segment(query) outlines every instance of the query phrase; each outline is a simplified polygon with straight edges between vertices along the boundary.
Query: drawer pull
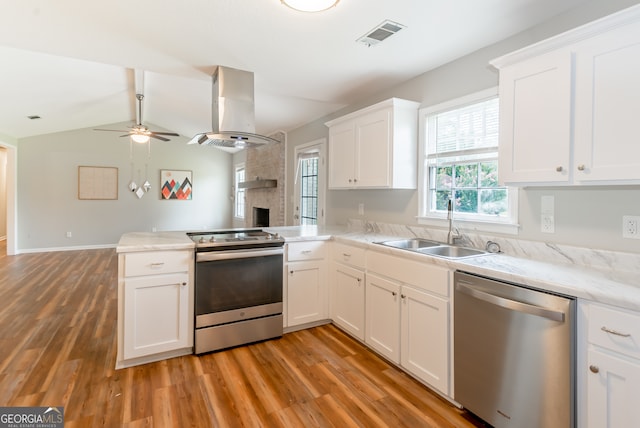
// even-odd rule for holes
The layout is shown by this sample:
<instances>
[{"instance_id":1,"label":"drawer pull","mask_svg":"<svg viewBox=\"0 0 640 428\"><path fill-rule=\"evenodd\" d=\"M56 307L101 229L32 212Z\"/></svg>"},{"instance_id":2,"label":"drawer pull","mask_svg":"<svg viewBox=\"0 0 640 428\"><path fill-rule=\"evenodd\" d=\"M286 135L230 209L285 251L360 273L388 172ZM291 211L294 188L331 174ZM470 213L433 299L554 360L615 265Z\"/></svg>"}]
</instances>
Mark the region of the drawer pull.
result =
<instances>
[{"instance_id":1,"label":"drawer pull","mask_svg":"<svg viewBox=\"0 0 640 428\"><path fill-rule=\"evenodd\" d=\"M310 250L304 250L300 252L303 254L310 254L313 252Z\"/></svg>"},{"instance_id":2,"label":"drawer pull","mask_svg":"<svg viewBox=\"0 0 640 428\"><path fill-rule=\"evenodd\" d=\"M166 263L162 262L154 262L156 263L151 263L151 268L161 268Z\"/></svg>"},{"instance_id":3,"label":"drawer pull","mask_svg":"<svg viewBox=\"0 0 640 428\"><path fill-rule=\"evenodd\" d=\"M557 172L561 172L563 171L563 167L561 166L557 166L556 169Z\"/></svg>"},{"instance_id":4,"label":"drawer pull","mask_svg":"<svg viewBox=\"0 0 640 428\"><path fill-rule=\"evenodd\" d=\"M605 326L604 326L600 328L602 329L601 330L607 333L612 334L617 336L626 337L630 337L631 335L632 334L624 333L614 330L610 329Z\"/></svg>"},{"instance_id":5,"label":"drawer pull","mask_svg":"<svg viewBox=\"0 0 640 428\"><path fill-rule=\"evenodd\" d=\"M599 367L594 365L590 365L589 368L589 370L593 373L599 373Z\"/></svg>"},{"instance_id":6,"label":"drawer pull","mask_svg":"<svg viewBox=\"0 0 640 428\"><path fill-rule=\"evenodd\" d=\"M351 254L347 253L343 253L343 257L348 258L352 257L351 256Z\"/></svg>"}]
</instances>

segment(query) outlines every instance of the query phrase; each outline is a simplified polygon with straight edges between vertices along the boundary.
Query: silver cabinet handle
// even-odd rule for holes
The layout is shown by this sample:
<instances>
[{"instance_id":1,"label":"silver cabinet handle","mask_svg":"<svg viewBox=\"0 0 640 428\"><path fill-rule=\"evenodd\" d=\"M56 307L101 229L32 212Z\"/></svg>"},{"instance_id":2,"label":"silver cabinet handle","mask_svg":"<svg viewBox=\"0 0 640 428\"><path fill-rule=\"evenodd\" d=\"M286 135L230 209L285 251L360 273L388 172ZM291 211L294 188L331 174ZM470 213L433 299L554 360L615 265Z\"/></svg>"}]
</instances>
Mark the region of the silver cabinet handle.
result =
<instances>
[{"instance_id":1,"label":"silver cabinet handle","mask_svg":"<svg viewBox=\"0 0 640 428\"><path fill-rule=\"evenodd\" d=\"M578 165L577 168L579 171L584 171L585 169L585 165L583 164L580 165Z\"/></svg>"},{"instance_id":2,"label":"silver cabinet handle","mask_svg":"<svg viewBox=\"0 0 640 428\"><path fill-rule=\"evenodd\" d=\"M151 263L151 268L159 268L163 266L164 266L165 263L163 262L158 262L154 263Z\"/></svg>"},{"instance_id":3,"label":"silver cabinet handle","mask_svg":"<svg viewBox=\"0 0 640 428\"><path fill-rule=\"evenodd\" d=\"M183 283L179 283L179 285L184 286L188 285L187 284L187 282L181 282Z\"/></svg>"},{"instance_id":4,"label":"silver cabinet handle","mask_svg":"<svg viewBox=\"0 0 640 428\"><path fill-rule=\"evenodd\" d=\"M393 291L392 292L392 296L394 296L394 298L397 294L397 292Z\"/></svg>"},{"instance_id":5,"label":"silver cabinet handle","mask_svg":"<svg viewBox=\"0 0 640 428\"><path fill-rule=\"evenodd\" d=\"M300 252L303 254L309 254L313 252L310 250L304 250Z\"/></svg>"},{"instance_id":6,"label":"silver cabinet handle","mask_svg":"<svg viewBox=\"0 0 640 428\"><path fill-rule=\"evenodd\" d=\"M557 166L556 169L557 172L561 172L563 171L563 167L561 166Z\"/></svg>"},{"instance_id":7,"label":"silver cabinet handle","mask_svg":"<svg viewBox=\"0 0 640 428\"><path fill-rule=\"evenodd\" d=\"M349 181L350 184L352 181L352 179L347 180Z\"/></svg>"},{"instance_id":8,"label":"silver cabinet handle","mask_svg":"<svg viewBox=\"0 0 640 428\"><path fill-rule=\"evenodd\" d=\"M632 335L628 333L624 333L611 329L607 328L606 326L602 326L601 329L603 331L607 333L612 334L618 336L625 337L629 337Z\"/></svg>"},{"instance_id":9,"label":"silver cabinet handle","mask_svg":"<svg viewBox=\"0 0 640 428\"><path fill-rule=\"evenodd\" d=\"M351 256L351 254L347 253L343 253L343 255L342 253L343 257L350 258Z\"/></svg>"},{"instance_id":10,"label":"silver cabinet handle","mask_svg":"<svg viewBox=\"0 0 640 428\"><path fill-rule=\"evenodd\" d=\"M400 295L402 299L405 299L406 297L406 295L402 294Z\"/></svg>"},{"instance_id":11,"label":"silver cabinet handle","mask_svg":"<svg viewBox=\"0 0 640 428\"><path fill-rule=\"evenodd\" d=\"M563 312L550 309L493 295L459 283L456 284L456 289L461 292L468 295L491 304L511 310L525 313L546 318L555 321L564 322L565 318L565 314Z\"/></svg>"},{"instance_id":12,"label":"silver cabinet handle","mask_svg":"<svg viewBox=\"0 0 640 428\"><path fill-rule=\"evenodd\" d=\"M589 370L593 373L599 373L599 367L598 367L594 365L590 365L589 368Z\"/></svg>"}]
</instances>

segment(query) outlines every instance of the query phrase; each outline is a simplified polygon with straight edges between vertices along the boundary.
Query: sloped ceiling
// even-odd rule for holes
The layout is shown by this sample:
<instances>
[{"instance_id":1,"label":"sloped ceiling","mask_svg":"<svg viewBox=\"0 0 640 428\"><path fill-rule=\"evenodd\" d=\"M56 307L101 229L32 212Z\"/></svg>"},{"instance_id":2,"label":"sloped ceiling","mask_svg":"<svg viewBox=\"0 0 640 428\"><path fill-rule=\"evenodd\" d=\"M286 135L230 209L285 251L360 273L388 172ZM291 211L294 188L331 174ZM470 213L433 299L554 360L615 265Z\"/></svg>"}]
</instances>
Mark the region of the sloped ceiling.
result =
<instances>
[{"instance_id":1,"label":"sloped ceiling","mask_svg":"<svg viewBox=\"0 0 640 428\"><path fill-rule=\"evenodd\" d=\"M211 75L217 64L255 72L256 132L267 134L280 130L287 131L337 110L369 95L402 82L440 65L521 31L580 4L586 0L396 0L392 1L341 0L335 8L316 14L297 12L281 4L279 0L117 0L100 2L81 0L22 0L3 3L0 21L0 133L17 138L135 120L135 90L133 69L145 70L143 123L156 125L188 137L211 128ZM369 47L355 41L387 18L407 27L377 46ZM29 115L39 115L41 119L29 120Z\"/></svg>"}]
</instances>

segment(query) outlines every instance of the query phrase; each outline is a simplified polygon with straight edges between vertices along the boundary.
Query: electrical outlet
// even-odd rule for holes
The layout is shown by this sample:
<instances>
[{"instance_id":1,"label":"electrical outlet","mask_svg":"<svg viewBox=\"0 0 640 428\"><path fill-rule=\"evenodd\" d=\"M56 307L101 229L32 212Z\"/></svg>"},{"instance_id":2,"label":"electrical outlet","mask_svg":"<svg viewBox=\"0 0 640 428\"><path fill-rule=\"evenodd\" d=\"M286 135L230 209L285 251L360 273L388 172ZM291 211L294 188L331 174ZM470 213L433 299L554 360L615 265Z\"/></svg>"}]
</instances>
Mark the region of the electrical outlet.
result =
<instances>
[{"instance_id":1,"label":"electrical outlet","mask_svg":"<svg viewBox=\"0 0 640 428\"><path fill-rule=\"evenodd\" d=\"M364 203L359 203L358 206L358 214L361 216L365 215L364 214Z\"/></svg>"},{"instance_id":2,"label":"electrical outlet","mask_svg":"<svg viewBox=\"0 0 640 428\"><path fill-rule=\"evenodd\" d=\"M67 238L71 238L72 237L72 233L73 232L70 231L66 232L66 236Z\"/></svg>"},{"instance_id":3,"label":"electrical outlet","mask_svg":"<svg viewBox=\"0 0 640 428\"><path fill-rule=\"evenodd\" d=\"M546 233L555 233L555 226L554 213L555 209L554 196L541 196L541 232Z\"/></svg>"},{"instance_id":4,"label":"electrical outlet","mask_svg":"<svg viewBox=\"0 0 640 428\"><path fill-rule=\"evenodd\" d=\"M555 233L555 228L554 219L553 215L547 215L543 214L541 217L541 232L546 233Z\"/></svg>"},{"instance_id":5,"label":"electrical outlet","mask_svg":"<svg viewBox=\"0 0 640 428\"><path fill-rule=\"evenodd\" d=\"M623 226L622 224L623 230L623 238L640 239L640 216L623 216Z\"/></svg>"}]
</instances>

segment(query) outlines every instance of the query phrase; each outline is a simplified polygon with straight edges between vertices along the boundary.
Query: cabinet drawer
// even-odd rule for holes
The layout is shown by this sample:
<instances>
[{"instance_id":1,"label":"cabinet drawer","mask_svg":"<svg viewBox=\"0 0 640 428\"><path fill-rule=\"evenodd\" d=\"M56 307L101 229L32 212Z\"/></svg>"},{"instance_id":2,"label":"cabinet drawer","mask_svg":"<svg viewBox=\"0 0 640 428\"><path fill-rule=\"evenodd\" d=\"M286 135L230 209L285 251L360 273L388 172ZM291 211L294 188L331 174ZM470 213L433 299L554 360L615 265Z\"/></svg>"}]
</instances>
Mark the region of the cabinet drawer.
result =
<instances>
[{"instance_id":1,"label":"cabinet drawer","mask_svg":"<svg viewBox=\"0 0 640 428\"><path fill-rule=\"evenodd\" d=\"M324 241L306 241L304 242L288 243L287 258L288 261L301 261L321 259L325 259L325 250Z\"/></svg>"},{"instance_id":2,"label":"cabinet drawer","mask_svg":"<svg viewBox=\"0 0 640 428\"><path fill-rule=\"evenodd\" d=\"M640 314L634 313L620 309L615 309L593 304L591 304L589 312L588 331L588 338L590 343L606 348L610 350L636 358L640 358Z\"/></svg>"},{"instance_id":3,"label":"cabinet drawer","mask_svg":"<svg viewBox=\"0 0 640 428\"><path fill-rule=\"evenodd\" d=\"M366 250L362 248L352 246L339 243L334 243L333 246L332 257L335 261L360 268L365 269L365 256Z\"/></svg>"},{"instance_id":4,"label":"cabinet drawer","mask_svg":"<svg viewBox=\"0 0 640 428\"><path fill-rule=\"evenodd\" d=\"M125 277L162 274L177 272L188 272L190 265L193 261L193 253L190 251L154 251L148 252L131 253L125 254L124 273Z\"/></svg>"}]
</instances>

